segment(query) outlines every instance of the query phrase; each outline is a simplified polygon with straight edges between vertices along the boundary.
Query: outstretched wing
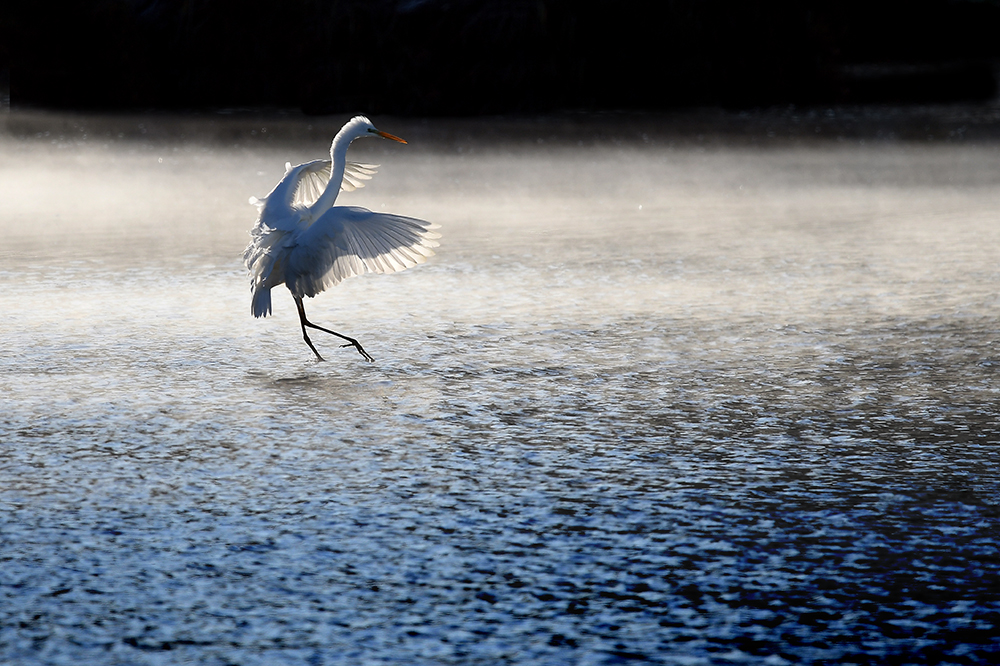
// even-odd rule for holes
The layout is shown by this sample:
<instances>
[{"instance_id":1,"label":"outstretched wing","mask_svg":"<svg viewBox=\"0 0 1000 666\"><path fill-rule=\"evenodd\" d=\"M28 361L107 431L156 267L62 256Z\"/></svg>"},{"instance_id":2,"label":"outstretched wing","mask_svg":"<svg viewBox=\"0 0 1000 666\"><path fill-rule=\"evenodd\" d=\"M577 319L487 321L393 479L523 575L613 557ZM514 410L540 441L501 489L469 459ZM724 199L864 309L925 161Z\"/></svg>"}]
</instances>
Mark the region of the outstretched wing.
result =
<instances>
[{"instance_id":1,"label":"outstretched wing","mask_svg":"<svg viewBox=\"0 0 1000 666\"><path fill-rule=\"evenodd\" d=\"M390 273L406 269L421 263L434 254L431 248L439 246L435 239L441 236L432 230L440 226L419 219L372 211L359 207L335 206L325 213L298 238L296 246L289 255L285 270L287 287L297 296L313 296L349 277L366 273Z\"/></svg>"},{"instance_id":2,"label":"outstretched wing","mask_svg":"<svg viewBox=\"0 0 1000 666\"><path fill-rule=\"evenodd\" d=\"M332 164L330 160L316 160L300 171L299 182L293 198L292 205L303 208L309 207L316 202L330 181ZM370 180L377 171L377 165L346 162L344 176L341 183L341 191L353 191L364 187L364 181ZM286 171L291 169L291 165L286 163Z\"/></svg>"},{"instance_id":3,"label":"outstretched wing","mask_svg":"<svg viewBox=\"0 0 1000 666\"><path fill-rule=\"evenodd\" d=\"M351 162L346 162L345 167L345 174L341 184L341 190L350 192L365 186L363 181L371 180L372 176L376 173L379 165L373 164L366 164Z\"/></svg>"}]
</instances>

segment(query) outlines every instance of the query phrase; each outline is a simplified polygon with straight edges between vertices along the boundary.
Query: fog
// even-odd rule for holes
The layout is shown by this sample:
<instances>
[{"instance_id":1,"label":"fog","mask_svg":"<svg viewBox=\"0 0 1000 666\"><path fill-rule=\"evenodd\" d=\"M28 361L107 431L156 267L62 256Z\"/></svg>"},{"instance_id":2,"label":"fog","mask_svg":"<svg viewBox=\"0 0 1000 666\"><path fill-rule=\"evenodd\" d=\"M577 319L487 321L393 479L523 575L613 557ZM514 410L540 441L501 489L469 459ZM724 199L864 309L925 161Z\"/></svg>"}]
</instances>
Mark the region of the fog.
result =
<instances>
[{"instance_id":1,"label":"fog","mask_svg":"<svg viewBox=\"0 0 1000 666\"><path fill-rule=\"evenodd\" d=\"M372 182L337 201L440 223L441 245L428 263L400 274L355 277L305 303L312 321L360 339L376 364L316 332L321 364L303 343L291 297L282 286L274 291L275 316L255 321L241 255L256 212L246 199L266 194L291 163L323 157L344 116L92 116L14 111L0 140L0 195L3 418L0 422L0 659L44 663L614 663L623 659L715 661L884 660L896 654L921 663L983 658L996 651L998 459L997 363L1000 238L1000 151L995 142L831 136L829 123L813 136L670 133L663 118L427 121L376 117L378 126L411 142L355 141L350 159L381 164Z\"/></svg>"}]
</instances>

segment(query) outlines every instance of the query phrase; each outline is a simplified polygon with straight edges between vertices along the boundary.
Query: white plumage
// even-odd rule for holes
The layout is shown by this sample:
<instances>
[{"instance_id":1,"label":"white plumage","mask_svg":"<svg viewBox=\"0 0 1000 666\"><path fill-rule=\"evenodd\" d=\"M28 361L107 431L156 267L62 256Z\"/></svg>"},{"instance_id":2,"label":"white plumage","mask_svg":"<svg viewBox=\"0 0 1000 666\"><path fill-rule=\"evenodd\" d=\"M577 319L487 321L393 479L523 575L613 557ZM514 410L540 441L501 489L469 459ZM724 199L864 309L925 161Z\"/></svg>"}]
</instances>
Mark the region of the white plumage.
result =
<instances>
[{"instance_id":1,"label":"white plumage","mask_svg":"<svg viewBox=\"0 0 1000 666\"><path fill-rule=\"evenodd\" d=\"M319 360L323 360L308 337L306 326L344 338L368 360L373 360L356 340L313 324L306 319L302 298L311 297L349 277L366 273L391 273L423 263L433 252L439 234L431 231L439 226L416 218L377 212L354 206L334 206L339 190L352 191L360 187L376 173L377 166L346 161L347 148L354 139L366 136L377 136L405 143L402 139L376 129L366 117L358 116L347 123L335 137L331 147L331 160L317 160L294 166L286 162L286 174L264 199L251 198L250 202L258 207L258 218L251 232L251 241L244 253L244 262L250 273L253 315L257 318L271 313L270 289L283 284L290 290L298 308L304 338Z\"/></svg>"}]
</instances>

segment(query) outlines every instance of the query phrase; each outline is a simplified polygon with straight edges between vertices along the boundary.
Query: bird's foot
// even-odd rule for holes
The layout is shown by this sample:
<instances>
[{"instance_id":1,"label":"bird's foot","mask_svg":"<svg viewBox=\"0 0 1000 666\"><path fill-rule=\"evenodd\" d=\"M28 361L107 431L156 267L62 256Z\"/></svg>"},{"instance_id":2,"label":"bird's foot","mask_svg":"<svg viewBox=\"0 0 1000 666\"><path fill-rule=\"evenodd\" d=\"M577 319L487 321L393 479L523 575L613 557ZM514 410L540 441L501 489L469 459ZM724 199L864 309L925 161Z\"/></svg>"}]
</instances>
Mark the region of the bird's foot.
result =
<instances>
[{"instance_id":1,"label":"bird's foot","mask_svg":"<svg viewBox=\"0 0 1000 666\"><path fill-rule=\"evenodd\" d=\"M353 340L348 343L340 346L345 347L352 347L356 348L359 352L366 360L373 363L375 359L366 352L360 344L360 343L355 340Z\"/></svg>"}]
</instances>

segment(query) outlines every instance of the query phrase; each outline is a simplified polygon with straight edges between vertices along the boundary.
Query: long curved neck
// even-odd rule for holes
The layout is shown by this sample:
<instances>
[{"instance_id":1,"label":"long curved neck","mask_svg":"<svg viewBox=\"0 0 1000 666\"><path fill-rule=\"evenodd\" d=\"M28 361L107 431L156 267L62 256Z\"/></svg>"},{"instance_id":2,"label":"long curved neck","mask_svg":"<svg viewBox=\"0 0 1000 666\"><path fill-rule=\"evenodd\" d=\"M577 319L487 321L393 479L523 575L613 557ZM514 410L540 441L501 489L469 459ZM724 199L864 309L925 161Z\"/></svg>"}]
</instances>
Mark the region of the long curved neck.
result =
<instances>
[{"instance_id":1,"label":"long curved neck","mask_svg":"<svg viewBox=\"0 0 1000 666\"><path fill-rule=\"evenodd\" d=\"M317 217L333 206L340 191L346 167L346 156L350 143L357 137L352 133L347 133L345 126L335 137L331 146L331 158L332 162L330 179L323 192L310 209L314 217Z\"/></svg>"}]
</instances>

